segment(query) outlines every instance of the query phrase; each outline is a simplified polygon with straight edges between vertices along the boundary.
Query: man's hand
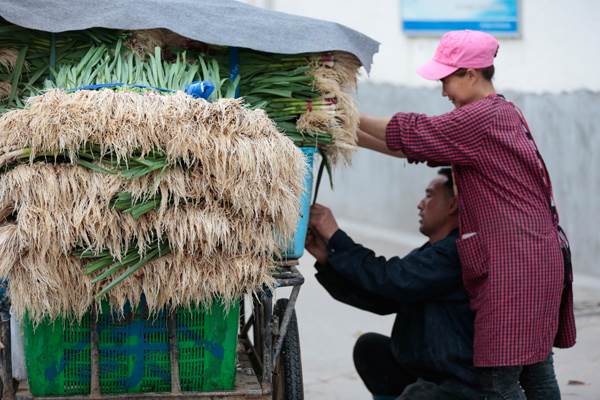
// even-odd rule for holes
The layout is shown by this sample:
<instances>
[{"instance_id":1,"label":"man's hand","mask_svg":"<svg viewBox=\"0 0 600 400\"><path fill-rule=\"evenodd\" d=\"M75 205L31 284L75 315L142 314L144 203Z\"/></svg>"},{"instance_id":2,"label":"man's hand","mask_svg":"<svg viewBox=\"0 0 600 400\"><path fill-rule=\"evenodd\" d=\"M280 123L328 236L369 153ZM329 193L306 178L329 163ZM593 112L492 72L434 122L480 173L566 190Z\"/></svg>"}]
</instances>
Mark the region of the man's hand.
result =
<instances>
[{"instance_id":1,"label":"man's hand","mask_svg":"<svg viewBox=\"0 0 600 400\"><path fill-rule=\"evenodd\" d=\"M330 209L319 204L314 204L311 208L310 213L309 228L327 243L333 235L339 228L335 219Z\"/></svg>"},{"instance_id":2,"label":"man's hand","mask_svg":"<svg viewBox=\"0 0 600 400\"><path fill-rule=\"evenodd\" d=\"M305 247L308 252L315 257L318 263L322 265L326 265L328 256L327 251L327 246L325 241L319 236L310 229L309 228L307 235L305 243Z\"/></svg>"}]
</instances>

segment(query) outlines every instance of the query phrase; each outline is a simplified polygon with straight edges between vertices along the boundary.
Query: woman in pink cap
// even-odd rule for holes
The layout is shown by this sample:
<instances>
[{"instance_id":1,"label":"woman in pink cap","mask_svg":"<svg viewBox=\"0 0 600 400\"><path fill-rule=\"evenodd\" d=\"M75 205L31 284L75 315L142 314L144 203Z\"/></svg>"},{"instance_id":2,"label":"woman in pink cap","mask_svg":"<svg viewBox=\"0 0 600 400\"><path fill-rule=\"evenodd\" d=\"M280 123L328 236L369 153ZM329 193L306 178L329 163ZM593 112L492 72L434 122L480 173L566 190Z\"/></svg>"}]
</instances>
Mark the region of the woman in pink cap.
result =
<instances>
[{"instance_id":1,"label":"woman in pink cap","mask_svg":"<svg viewBox=\"0 0 600 400\"><path fill-rule=\"evenodd\" d=\"M572 274L569 262L564 261L561 249L566 240L558 227L558 215L554 206L550 178L525 120L518 108L497 93L491 80L494 74L493 61L500 45L493 36L482 32L465 30L448 32L443 36L432 60L418 69L423 78L442 81L442 94L454 104L455 109L448 113L434 117L413 113L398 113L390 118L375 118L362 115L359 129L359 145L388 154L437 165L452 165L459 198L460 237L456 243L461 260L464 284L470 296L471 307L475 312L474 365L481 368L482 385L489 399L519 399L530 398L551 399L560 397L552 367L552 347L569 347L575 344L575 328L572 299Z\"/></svg>"}]
</instances>

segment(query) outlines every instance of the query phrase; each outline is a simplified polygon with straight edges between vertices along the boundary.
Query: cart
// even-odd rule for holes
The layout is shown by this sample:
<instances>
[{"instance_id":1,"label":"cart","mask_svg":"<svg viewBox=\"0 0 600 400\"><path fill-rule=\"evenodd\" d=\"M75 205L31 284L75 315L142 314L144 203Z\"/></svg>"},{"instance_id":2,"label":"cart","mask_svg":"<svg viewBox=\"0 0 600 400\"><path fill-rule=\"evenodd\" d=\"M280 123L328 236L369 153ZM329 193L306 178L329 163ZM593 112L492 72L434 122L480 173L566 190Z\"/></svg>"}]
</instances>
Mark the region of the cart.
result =
<instances>
[{"instance_id":1,"label":"cart","mask_svg":"<svg viewBox=\"0 0 600 400\"><path fill-rule=\"evenodd\" d=\"M237 366L235 388L230 391L208 392L181 392L178 369L179 356L175 334L175 318L169 320L169 350L171 361L171 392L109 395L101 395L99 387L98 336L92 329L91 342L91 394L83 396L53 397L33 397L29 392L26 382L22 382L18 388L13 387L10 353L10 320L4 317L0 323L0 340L5 346L0 352L0 377L4 386L2 399L31 400L35 399L72 400L95 399L103 400L120 399L209 399L218 400L255 399L298 400L303 399L303 386L298 327L294 307L304 278L297 268L298 260L277 261L273 276L275 282L274 289L286 287L292 288L289 298L281 298L273 304L274 292L268 288L262 288L251 300L245 299L241 301L240 308L237 354ZM3 317L9 315L3 312Z\"/></svg>"},{"instance_id":2,"label":"cart","mask_svg":"<svg viewBox=\"0 0 600 400\"><path fill-rule=\"evenodd\" d=\"M74 2L66 0L44 1L29 1L27 7L23 8L20 0L3 0L0 4L0 17L16 25L48 32L60 32L98 27L113 29L133 30L163 28L192 41L279 54L300 54L310 52L328 52L332 49L354 55L369 73L373 56L378 50L379 44L367 36L336 23L287 14L255 7L239 2L225 2L218 0L180 0L176 2L129 0L115 0L100 2ZM115 395L104 395L100 393L97 331L91 335L91 396L63 397L69 399L154 399L159 398L194 399L303 399L302 376L298 330L294 307L299 291L304 279L297 269L297 259L278 263L274 274L275 288L291 287L291 296L274 301L273 290L265 288L250 300L244 300L240 308L239 331L237 355L238 362L235 389L227 392L204 392L200 393L182 392L178 372L178 353L175 320L168 321L169 349L172 375L171 392ZM0 379L5 382L2 399L13 399L10 339L10 315L0 307L0 340L5 346L0 352ZM33 399L25 386L18 388L17 399ZM135 18L115 18L115 10L122 16L135 16ZM54 64L56 54L51 53L50 59Z\"/></svg>"}]
</instances>

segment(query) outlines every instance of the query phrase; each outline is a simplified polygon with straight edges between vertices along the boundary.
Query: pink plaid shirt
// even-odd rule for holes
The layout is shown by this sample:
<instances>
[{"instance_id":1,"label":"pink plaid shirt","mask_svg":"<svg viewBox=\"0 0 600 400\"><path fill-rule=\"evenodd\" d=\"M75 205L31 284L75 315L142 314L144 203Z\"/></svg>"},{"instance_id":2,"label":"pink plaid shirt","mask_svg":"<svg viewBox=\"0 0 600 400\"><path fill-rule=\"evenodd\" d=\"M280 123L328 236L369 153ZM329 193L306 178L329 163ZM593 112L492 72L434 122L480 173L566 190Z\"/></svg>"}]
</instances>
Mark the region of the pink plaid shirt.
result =
<instances>
[{"instance_id":1,"label":"pink plaid shirt","mask_svg":"<svg viewBox=\"0 0 600 400\"><path fill-rule=\"evenodd\" d=\"M550 180L533 140L527 135L526 124L513 104L498 95L492 95L443 115L431 117L413 113L397 113L385 129L388 148L402 151L410 160L452 165L459 194L460 237L457 244L463 270L463 280L471 300L471 307L475 311L474 364L480 367L526 365L543 361L548 357L553 344L558 347L569 347L575 344L575 327L572 298L572 274L565 283L563 262L557 230L558 218L553 215L550 208L552 193Z\"/></svg>"}]
</instances>

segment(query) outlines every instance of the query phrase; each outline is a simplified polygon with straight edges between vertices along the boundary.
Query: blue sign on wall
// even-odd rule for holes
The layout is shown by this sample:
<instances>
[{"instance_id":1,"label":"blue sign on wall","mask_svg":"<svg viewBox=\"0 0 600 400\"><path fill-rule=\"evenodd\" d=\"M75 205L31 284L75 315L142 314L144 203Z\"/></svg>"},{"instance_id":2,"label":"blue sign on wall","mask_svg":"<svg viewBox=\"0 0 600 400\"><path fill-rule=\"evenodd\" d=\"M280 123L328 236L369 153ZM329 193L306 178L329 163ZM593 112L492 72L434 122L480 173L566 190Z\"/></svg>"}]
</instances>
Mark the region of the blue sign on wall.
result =
<instances>
[{"instance_id":1,"label":"blue sign on wall","mask_svg":"<svg viewBox=\"0 0 600 400\"><path fill-rule=\"evenodd\" d=\"M518 36L520 28L519 19L519 0L400 0L403 31L409 36L430 35L438 35L450 30L468 29L485 31L498 36Z\"/></svg>"}]
</instances>

